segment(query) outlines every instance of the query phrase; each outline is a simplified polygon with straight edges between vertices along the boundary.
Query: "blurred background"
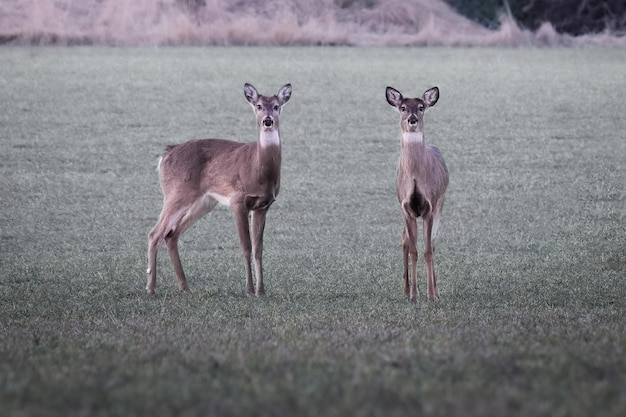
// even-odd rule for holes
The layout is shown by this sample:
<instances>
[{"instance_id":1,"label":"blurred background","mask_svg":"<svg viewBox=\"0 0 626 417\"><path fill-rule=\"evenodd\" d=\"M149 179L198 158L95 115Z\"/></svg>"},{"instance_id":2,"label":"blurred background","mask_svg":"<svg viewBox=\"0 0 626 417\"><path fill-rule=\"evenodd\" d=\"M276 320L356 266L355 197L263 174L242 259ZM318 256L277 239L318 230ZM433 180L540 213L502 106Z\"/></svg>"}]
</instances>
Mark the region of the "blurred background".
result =
<instances>
[{"instance_id":1,"label":"blurred background","mask_svg":"<svg viewBox=\"0 0 626 417\"><path fill-rule=\"evenodd\" d=\"M626 33L626 2L617 0L510 0L506 2L502 0L444 0L458 12L472 20L490 28L497 28L500 22L500 14L509 9L512 16L520 25L531 30L537 30L542 24L547 23L551 24L557 32L573 35L581 35L609 31L622 36Z\"/></svg>"},{"instance_id":2,"label":"blurred background","mask_svg":"<svg viewBox=\"0 0 626 417\"><path fill-rule=\"evenodd\" d=\"M138 0L130 2L119 0L1 0L0 5L0 43L33 44L174 45L344 45L367 46L421 46L425 45L498 46L594 44L626 45L626 2L621 0L230 0Z\"/></svg>"}]
</instances>

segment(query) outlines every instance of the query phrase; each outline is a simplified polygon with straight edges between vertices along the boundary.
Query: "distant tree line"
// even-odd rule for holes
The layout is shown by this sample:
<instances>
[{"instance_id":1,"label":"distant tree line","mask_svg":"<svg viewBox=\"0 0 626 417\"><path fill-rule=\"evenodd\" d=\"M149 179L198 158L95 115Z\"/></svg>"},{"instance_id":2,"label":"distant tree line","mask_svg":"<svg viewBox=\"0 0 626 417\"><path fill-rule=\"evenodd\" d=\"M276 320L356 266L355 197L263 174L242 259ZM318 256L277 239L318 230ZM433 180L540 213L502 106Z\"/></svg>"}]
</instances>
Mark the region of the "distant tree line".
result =
<instances>
[{"instance_id":1,"label":"distant tree line","mask_svg":"<svg viewBox=\"0 0 626 417\"><path fill-rule=\"evenodd\" d=\"M608 29L615 34L622 36L626 35L626 1L622 0L483 0L444 0L463 15L490 28L498 27L500 13L507 11L507 5L512 15L521 26L535 31L542 23L547 22L551 23L557 32L578 35L603 32Z\"/></svg>"},{"instance_id":2,"label":"distant tree line","mask_svg":"<svg viewBox=\"0 0 626 417\"><path fill-rule=\"evenodd\" d=\"M608 30L617 36L626 36L626 0L444 0L460 14L489 28L497 28L500 22L501 13L510 13L515 20L523 27L534 31L545 22L550 22L557 32L573 35L593 34ZM384 4L385 0L334 0L335 5L341 8L372 8L378 5ZM197 11L207 5L206 0L175 0L180 4L191 11ZM254 6L259 0L237 0L232 6Z\"/></svg>"}]
</instances>

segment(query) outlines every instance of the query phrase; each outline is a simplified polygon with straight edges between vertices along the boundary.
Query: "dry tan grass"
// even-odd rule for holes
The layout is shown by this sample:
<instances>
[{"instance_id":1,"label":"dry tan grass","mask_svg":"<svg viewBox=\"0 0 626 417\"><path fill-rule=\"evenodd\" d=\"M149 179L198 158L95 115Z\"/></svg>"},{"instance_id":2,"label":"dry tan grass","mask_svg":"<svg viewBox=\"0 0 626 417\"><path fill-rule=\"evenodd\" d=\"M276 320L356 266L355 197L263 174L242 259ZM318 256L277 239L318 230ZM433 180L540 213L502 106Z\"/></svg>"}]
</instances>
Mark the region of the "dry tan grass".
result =
<instances>
[{"instance_id":1,"label":"dry tan grass","mask_svg":"<svg viewBox=\"0 0 626 417\"><path fill-rule=\"evenodd\" d=\"M0 5L0 41L21 44L85 44L132 45L342 45L369 46L419 46L434 45L457 46L512 46L603 45L626 46L626 37L616 37L609 33L576 37L557 33L548 22L534 32L520 28L510 15L503 15L500 27L495 30L489 30L459 15L441 0L269 0L263 1L243 0L234 5L229 0L206 0L204 7L190 6L182 0L140 0L129 2L118 0L4 0Z\"/></svg>"}]
</instances>

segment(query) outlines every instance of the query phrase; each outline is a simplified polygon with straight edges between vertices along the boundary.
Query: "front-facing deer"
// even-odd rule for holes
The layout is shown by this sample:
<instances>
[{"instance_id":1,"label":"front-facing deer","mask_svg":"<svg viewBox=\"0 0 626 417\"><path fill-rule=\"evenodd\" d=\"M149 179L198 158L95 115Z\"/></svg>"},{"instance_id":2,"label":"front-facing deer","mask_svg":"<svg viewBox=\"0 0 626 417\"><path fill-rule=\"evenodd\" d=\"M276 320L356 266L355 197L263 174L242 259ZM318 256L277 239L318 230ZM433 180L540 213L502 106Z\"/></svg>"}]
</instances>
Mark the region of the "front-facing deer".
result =
<instances>
[{"instance_id":1,"label":"front-facing deer","mask_svg":"<svg viewBox=\"0 0 626 417\"><path fill-rule=\"evenodd\" d=\"M178 251L178 240L181 234L220 203L231 207L234 213L241 247L246 263L248 294L264 295L262 263L263 235L267 211L278 195L280 186L281 148L279 132L279 115L283 106L291 96L292 88L290 84L283 85L275 96L260 96L254 86L246 83L243 88L246 99L253 107L260 134L257 142L244 143L220 139L203 139L167 147L159 162L158 170L164 198L163 206L158 222L149 234L147 292L153 294L156 286L156 263L158 244L164 240L178 280L179 289L185 292L188 288ZM253 256L256 279L256 291L253 283L251 265Z\"/></svg>"},{"instance_id":2,"label":"front-facing deer","mask_svg":"<svg viewBox=\"0 0 626 417\"><path fill-rule=\"evenodd\" d=\"M417 298L417 217L423 218L424 254L428 277L427 284L429 301L439 297L434 266L434 248L433 239L437 230L444 202L444 196L448 183L448 172L442 156L438 149L425 143L423 137L423 119L425 110L435 105L439 97L439 91L437 86L427 90L421 98L404 98L400 92L390 86L386 88L386 98L388 103L396 108L401 114L401 122L402 142L397 174L397 194L405 220L405 226L402 237L403 249L403 263L404 293L414 302ZM409 257L411 261L411 283L409 287Z\"/></svg>"}]
</instances>

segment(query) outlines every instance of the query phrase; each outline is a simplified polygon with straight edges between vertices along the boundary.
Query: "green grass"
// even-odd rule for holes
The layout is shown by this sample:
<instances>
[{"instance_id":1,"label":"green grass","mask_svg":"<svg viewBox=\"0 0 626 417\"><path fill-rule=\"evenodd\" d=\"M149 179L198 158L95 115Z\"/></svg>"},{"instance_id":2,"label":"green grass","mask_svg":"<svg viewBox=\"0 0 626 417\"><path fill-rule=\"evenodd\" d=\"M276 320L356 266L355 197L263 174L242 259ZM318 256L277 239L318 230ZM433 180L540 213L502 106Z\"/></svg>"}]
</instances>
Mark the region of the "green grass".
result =
<instances>
[{"instance_id":1,"label":"green grass","mask_svg":"<svg viewBox=\"0 0 626 417\"><path fill-rule=\"evenodd\" d=\"M620 49L510 49L208 48L123 49L119 48L0 48L0 408L6 416L154 415L429 416L620 416L626 412L626 244L624 173L626 120L623 115L626 59ZM282 114L283 170L281 194L269 213L265 239L266 298L246 298L244 269L231 212L219 207L181 238L181 255L192 291L180 294L164 246L159 253L156 296L145 295L147 235L162 207L155 162L165 145L206 136L253 140L256 136L253 114L243 96L243 82L250 82L267 95L288 81L294 84L293 96ZM399 140L398 116L383 98L387 84L413 96L437 84L442 98L425 116L426 141L441 148L451 174L435 261L442 298L434 303L426 302L424 273L419 274L419 302L411 305L402 295L400 239L402 220L394 189Z\"/></svg>"}]
</instances>

